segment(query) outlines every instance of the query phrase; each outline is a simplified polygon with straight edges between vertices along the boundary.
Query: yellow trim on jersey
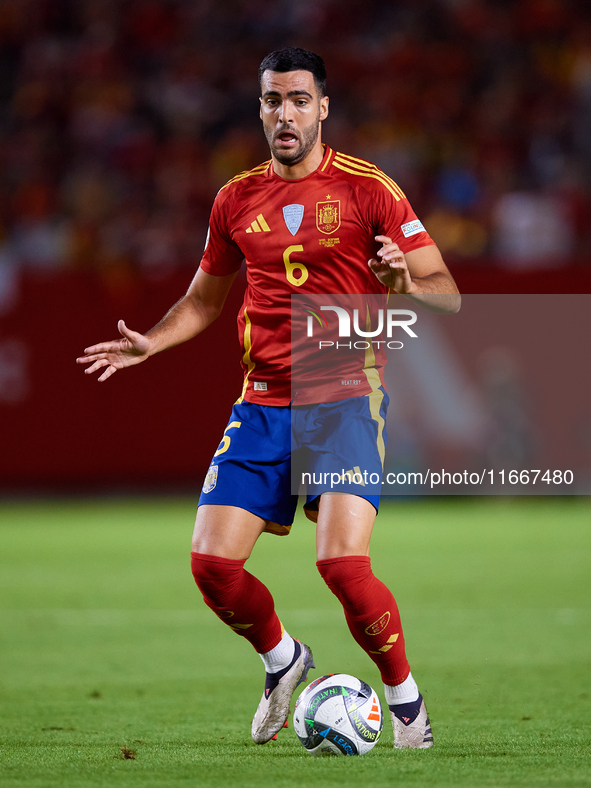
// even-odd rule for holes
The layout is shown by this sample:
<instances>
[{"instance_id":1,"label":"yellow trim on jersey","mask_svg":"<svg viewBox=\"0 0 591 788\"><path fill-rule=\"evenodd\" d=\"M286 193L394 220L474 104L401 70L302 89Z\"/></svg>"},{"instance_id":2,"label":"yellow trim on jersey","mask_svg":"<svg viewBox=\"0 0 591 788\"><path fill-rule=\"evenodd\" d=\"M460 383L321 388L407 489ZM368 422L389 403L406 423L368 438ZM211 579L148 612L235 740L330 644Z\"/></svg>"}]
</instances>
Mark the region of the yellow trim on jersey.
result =
<instances>
[{"instance_id":1,"label":"yellow trim on jersey","mask_svg":"<svg viewBox=\"0 0 591 788\"><path fill-rule=\"evenodd\" d=\"M377 442L377 447L383 469L385 454L385 450L384 433L385 421L381 414L381 408L384 397L379 373L375 366L376 359L373 347L370 342L370 346L365 352L364 364L363 371L372 390L367 396L369 401L370 413L372 419L376 422L378 427ZM371 331L371 322L368 305L367 309L366 330Z\"/></svg>"},{"instance_id":2,"label":"yellow trim on jersey","mask_svg":"<svg viewBox=\"0 0 591 788\"><path fill-rule=\"evenodd\" d=\"M241 395L235 404L239 404L243 402L244 397L246 393L250 373L253 371L256 365L251 359L250 354L252 345L251 340L251 329L252 325L247 313L247 309L245 307L244 312L245 326L243 342L244 346L243 363L247 365L247 372L245 377Z\"/></svg>"},{"instance_id":3,"label":"yellow trim on jersey","mask_svg":"<svg viewBox=\"0 0 591 788\"><path fill-rule=\"evenodd\" d=\"M378 174L369 172L363 172L351 169L338 162L336 156L332 165L348 173L360 176L361 177L367 177L375 179L382 183L394 197L396 201L400 201L401 197L400 196L385 179L381 178Z\"/></svg>"},{"instance_id":4,"label":"yellow trim on jersey","mask_svg":"<svg viewBox=\"0 0 591 788\"><path fill-rule=\"evenodd\" d=\"M228 186L238 181L253 175L262 174L267 168L269 164L269 160L251 170L242 172L235 176L231 179L225 184L221 187L220 192Z\"/></svg>"},{"instance_id":5,"label":"yellow trim on jersey","mask_svg":"<svg viewBox=\"0 0 591 788\"><path fill-rule=\"evenodd\" d=\"M337 153L337 155L346 161L342 162L351 166L355 166L365 171L374 172L387 181L399 194L403 199L406 196L400 187L388 175L375 165L347 154Z\"/></svg>"},{"instance_id":6,"label":"yellow trim on jersey","mask_svg":"<svg viewBox=\"0 0 591 788\"><path fill-rule=\"evenodd\" d=\"M403 198L400 196L401 192L392 186L394 182L390 182L378 169L374 172L354 170L340 162L336 156L332 165L348 173L360 176L361 177L368 177L376 179L386 187L394 197L396 201L400 201Z\"/></svg>"},{"instance_id":7,"label":"yellow trim on jersey","mask_svg":"<svg viewBox=\"0 0 591 788\"><path fill-rule=\"evenodd\" d=\"M391 185L401 198L405 198L405 195L401 188L384 172L377 166L346 154L338 153L335 158L339 157L340 163L352 167L364 172L369 172L373 173Z\"/></svg>"},{"instance_id":8,"label":"yellow trim on jersey","mask_svg":"<svg viewBox=\"0 0 591 788\"><path fill-rule=\"evenodd\" d=\"M330 150L330 152L325 162L321 168L321 172L325 170L330 162L331 158L335 157L334 156L334 151Z\"/></svg>"},{"instance_id":9,"label":"yellow trim on jersey","mask_svg":"<svg viewBox=\"0 0 591 788\"><path fill-rule=\"evenodd\" d=\"M229 180L227 185L237 180L239 180L250 175L257 174L264 171L267 167L270 161L267 161L251 169L252 170L243 171L234 176Z\"/></svg>"},{"instance_id":10,"label":"yellow trim on jersey","mask_svg":"<svg viewBox=\"0 0 591 788\"><path fill-rule=\"evenodd\" d=\"M384 396L383 392L380 388L381 382L378 370L374 367L363 370L369 383L372 388L372 392L367 395L369 402L371 418L378 424L377 448L383 468L385 456L384 430L385 422L380 412Z\"/></svg>"}]
</instances>

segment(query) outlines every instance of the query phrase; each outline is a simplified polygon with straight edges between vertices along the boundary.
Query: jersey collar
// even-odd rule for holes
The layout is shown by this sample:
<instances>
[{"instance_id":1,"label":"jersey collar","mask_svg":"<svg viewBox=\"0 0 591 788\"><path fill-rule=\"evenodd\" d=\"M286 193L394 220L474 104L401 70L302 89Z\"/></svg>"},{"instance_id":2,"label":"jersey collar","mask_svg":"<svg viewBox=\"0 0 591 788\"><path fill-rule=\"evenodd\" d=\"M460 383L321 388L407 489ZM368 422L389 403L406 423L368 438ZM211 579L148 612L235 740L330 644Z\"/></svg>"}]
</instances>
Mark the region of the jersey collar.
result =
<instances>
[{"instance_id":1,"label":"jersey collar","mask_svg":"<svg viewBox=\"0 0 591 788\"><path fill-rule=\"evenodd\" d=\"M327 144L323 144L324 149L324 155L322 160L317 169L300 179L282 179L273 169L273 160L271 159L267 168L266 176L270 178L274 178L285 183L296 183L304 181L320 172L324 172L328 167L330 162L334 155L334 153Z\"/></svg>"}]
</instances>

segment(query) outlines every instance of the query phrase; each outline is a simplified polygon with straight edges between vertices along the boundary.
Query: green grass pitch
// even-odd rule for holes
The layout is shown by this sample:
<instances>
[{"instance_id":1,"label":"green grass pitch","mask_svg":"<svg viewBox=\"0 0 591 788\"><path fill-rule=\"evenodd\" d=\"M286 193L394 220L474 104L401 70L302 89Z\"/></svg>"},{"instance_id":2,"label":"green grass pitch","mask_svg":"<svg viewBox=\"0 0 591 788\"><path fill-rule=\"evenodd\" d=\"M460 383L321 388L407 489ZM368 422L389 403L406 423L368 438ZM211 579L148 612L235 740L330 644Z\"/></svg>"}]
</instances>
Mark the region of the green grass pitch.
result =
<instances>
[{"instance_id":1,"label":"green grass pitch","mask_svg":"<svg viewBox=\"0 0 591 788\"><path fill-rule=\"evenodd\" d=\"M263 748L250 741L250 723L263 687L262 663L249 645L225 627L205 607L191 577L188 561L195 500L165 499L0 504L0 784L3 788L201 786L371 786L591 786L591 564L590 499L409 500L384 504L376 525L373 546L373 570L392 587L401 608L410 664L428 703L435 737L433 750L394 752L389 719L374 751L361 758L315 759L303 751L291 726ZM314 526L299 515L290 537L263 536L248 567L271 587L287 631L311 644L318 668L311 678L330 672L349 672L367 681L382 694L378 672L349 636L339 604L324 585L315 568Z\"/></svg>"}]
</instances>

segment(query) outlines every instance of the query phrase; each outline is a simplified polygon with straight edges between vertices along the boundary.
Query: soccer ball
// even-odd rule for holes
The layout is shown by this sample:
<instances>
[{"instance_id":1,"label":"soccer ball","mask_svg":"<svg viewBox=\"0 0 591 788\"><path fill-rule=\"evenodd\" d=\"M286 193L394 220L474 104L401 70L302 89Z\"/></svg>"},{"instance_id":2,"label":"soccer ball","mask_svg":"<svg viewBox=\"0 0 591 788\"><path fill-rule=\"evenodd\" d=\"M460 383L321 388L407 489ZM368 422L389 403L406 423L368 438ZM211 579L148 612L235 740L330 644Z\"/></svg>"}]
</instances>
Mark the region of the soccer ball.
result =
<instances>
[{"instance_id":1,"label":"soccer ball","mask_svg":"<svg viewBox=\"0 0 591 788\"><path fill-rule=\"evenodd\" d=\"M296 703L294 713L294 725L296 734L306 750L313 755L362 755L370 751L379 739L383 723L383 715L379 699L374 690L364 681L347 674L330 674L317 679L308 685L300 695Z\"/></svg>"}]
</instances>

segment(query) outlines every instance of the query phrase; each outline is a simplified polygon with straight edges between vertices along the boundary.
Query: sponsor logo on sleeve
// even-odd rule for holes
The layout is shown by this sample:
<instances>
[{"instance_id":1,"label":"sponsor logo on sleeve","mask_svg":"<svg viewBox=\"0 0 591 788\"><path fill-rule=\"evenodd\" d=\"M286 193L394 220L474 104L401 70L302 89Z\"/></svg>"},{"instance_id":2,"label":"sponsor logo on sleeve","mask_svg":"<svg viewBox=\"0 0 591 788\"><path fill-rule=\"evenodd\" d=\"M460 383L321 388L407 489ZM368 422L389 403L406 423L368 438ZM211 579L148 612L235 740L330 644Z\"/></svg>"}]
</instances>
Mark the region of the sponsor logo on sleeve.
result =
<instances>
[{"instance_id":1,"label":"sponsor logo on sleeve","mask_svg":"<svg viewBox=\"0 0 591 788\"><path fill-rule=\"evenodd\" d=\"M405 237L409 237L424 231L426 230L419 219L407 223L400 226Z\"/></svg>"}]
</instances>

